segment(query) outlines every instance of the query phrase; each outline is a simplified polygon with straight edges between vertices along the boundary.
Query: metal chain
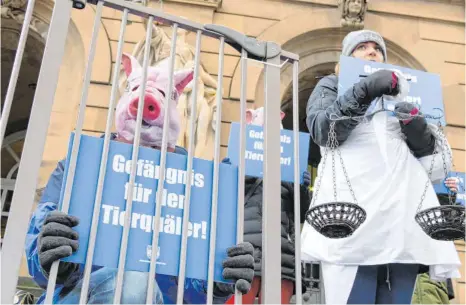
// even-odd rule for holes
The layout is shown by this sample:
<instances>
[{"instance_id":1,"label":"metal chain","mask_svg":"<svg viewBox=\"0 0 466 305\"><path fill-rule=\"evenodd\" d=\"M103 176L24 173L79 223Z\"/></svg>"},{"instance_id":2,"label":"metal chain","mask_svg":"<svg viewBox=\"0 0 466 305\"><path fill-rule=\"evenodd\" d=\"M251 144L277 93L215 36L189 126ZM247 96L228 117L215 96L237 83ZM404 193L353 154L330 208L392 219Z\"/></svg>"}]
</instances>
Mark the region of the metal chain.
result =
<instances>
[{"instance_id":1,"label":"metal chain","mask_svg":"<svg viewBox=\"0 0 466 305\"><path fill-rule=\"evenodd\" d=\"M335 163L335 148L338 142L337 142L335 130L335 123L333 120L330 125L329 137L331 138L331 143L332 163L332 169L333 189L335 203L337 200L336 174Z\"/></svg>"},{"instance_id":2,"label":"metal chain","mask_svg":"<svg viewBox=\"0 0 466 305\"><path fill-rule=\"evenodd\" d=\"M358 204L358 202L348 176L341 154L341 152L338 148L339 144L336 135L335 128L336 120L332 120L330 124L330 128L323 158L321 170L318 176L316 186L314 189L314 193L310 207L314 206L318 196L322 180L328 154L329 150L331 151L332 159L332 169L333 193L335 201L337 201L336 169L335 166L335 151L337 152L346 181L355 204ZM428 188L431 183L431 179L435 162L435 157L439 154L438 146L440 146L445 176L448 174L444 149L446 140L443 132L443 128L439 120L436 141L440 141L440 145L437 145L433 153L430 167L428 172L428 176L417 210L419 212L425 199ZM452 165L453 167L453 160L452 153L447 149ZM452 203L452 197L450 193L448 193L450 206Z\"/></svg>"},{"instance_id":3,"label":"metal chain","mask_svg":"<svg viewBox=\"0 0 466 305\"><path fill-rule=\"evenodd\" d=\"M455 170L455 165L453 162L453 156L450 149L448 149L448 145L445 134L443 131L443 126L442 126L439 121L438 128L439 126L438 133L440 137L441 135L442 139L442 149L444 146L446 150L450 159L450 163L453 170L454 172ZM445 178L448 174L447 167L447 162L445 161L445 157L443 153L443 148L442 150L443 168L444 174L445 172ZM454 205L453 198L453 197L450 192L450 190L448 190L448 202L450 205ZM459 189L459 185L458 183L458 187ZM457 192L459 191L457 188Z\"/></svg>"},{"instance_id":4,"label":"metal chain","mask_svg":"<svg viewBox=\"0 0 466 305\"><path fill-rule=\"evenodd\" d=\"M319 192L322 179L328 153L328 149L326 146L322 163L322 167L320 173L318 173L318 178L316 183L316 187L314 189L314 193L312 197L312 201L310 205L310 207L314 206L315 202L316 202Z\"/></svg>"},{"instance_id":5,"label":"metal chain","mask_svg":"<svg viewBox=\"0 0 466 305\"><path fill-rule=\"evenodd\" d=\"M443 125L442 127L440 123L439 125L441 129L439 131L443 137L442 140L443 138L444 145L447 149L446 148L449 158L449 159L451 166L453 172L456 172L456 167L453 161L453 157L452 152L448 147L447 140L444 132L443 131ZM461 185L461 181L458 179L458 183L457 192L458 193L461 186L464 191L464 180L462 184ZM453 198L449 192L448 191L449 197L449 201L450 205L454 205L453 200ZM446 165L444 161L444 171L446 171ZM456 178L458 178L458 175L459 174L456 174Z\"/></svg>"},{"instance_id":6,"label":"metal chain","mask_svg":"<svg viewBox=\"0 0 466 305\"><path fill-rule=\"evenodd\" d=\"M337 149L338 154L341 162L341 164L346 181L349 188L355 204L358 204L358 202L355 195L354 191L349 180L349 177L347 173L346 168L344 165L340 150Z\"/></svg>"},{"instance_id":7,"label":"metal chain","mask_svg":"<svg viewBox=\"0 0 466 305\"><path fill-rule=\"evenodd\" d=\"M330 128L323 158L321 170L318 177L312 200L310 207L314 206L317 199L321 184L325 167L328 154L329 150L331 151L332 161L332 174L333 190L334 200L337 201L337 189L336 178L335 155L335 151L337 152L340 159L340 161L345 178L355 204L358 204L354 191L349 180L345 165L344 165L340 150L338 148L339 144L336 136L335 127L336 121L332 121L330 124Z\"/></svg>"},{"instance_id":8,"label":"metal chain","mask_svg":"<svg viewBox=\"0 0 466 305\"><path fill-rule=\"evenodd\" d=\"M332 144L332 140L330 136L330 131L329 134L327 141L323 158L322 162L322 166L317 178L316 187L314 188L314 192L310 206L312 208L317 200L317 198L319 193L320 187L323 177L323 175L326 164L329 148Z\"/></svg>"},{"instance_id":9,"label":"metal chain","mask_svg":"<svg viewBox=\"0 0 466 305\"><path fill-rule=\"evenodd\" d=\"M452 171L457 172L456 167L453 161L453 157L452 152L450 149L447 149L447 150L449 157L452 169ZM461 181L458 176L458 172L456 175L456 176L458 179L458 183L457 192L459 192L460 188L461 185L463 190L465 189L464 180L463 181L462 185L461 182Z\"/></svg>"},{"instance_id":10,"label":"metal chain","mask_svg":"<svg viewBox=\"0 0 466 305\"><path fill-rule=\"evenodd\" d=\"M435 161L435 158L438 153L438 152L436 149L433 154L430 168L428 174L428 178L425 185L424 190L421 197L420 202L417 209L417 213L420 212L422 205L423 202L425 198L428 188L431 183L431 178Z\"/></svg>"},{"instance_id":11,"label":"metal chain","mask_svg":"<svg viewBox=\"0 0 466 305\"><path fill-rule=\"evenodd\" d=\"M440 145L435 144L436 147L432 156L432 159L430 168L428 174L428 178L425 185L424 190L421 197L420 202L417 209L417 213L419 213L422 207L423 202L426 196L426 193L430 184L431 184L431 179L434 165L435 161L435 158L438 154L439 153L437 148L440 147L443 161L443 163L444 173L446 177L448 173L446 166L445 156L444 152L445 142L446 140L444 136L443 129L441 125L441 122L439 120L438 125L437 136L435 140L435 141L439 140L440 141ZM452 203L452 199L450 194L448 192L449 196L449 201L450 205ZM452 157L451 160L452 162Z\"/></svg>"},{"instance_id":12,"label":"metal chain","mask_svg":"<svg viewBox=\"0 0 466 305\"><path fill-rule=\"evenodd\" d=\"M446 139L444 134L442 125L441 125L439 121L438 126L438 134L440 138L441 136L442 142L442 153L443 165L445 177L447 177L448 173L446 163L444 151L444 149L445 147L450 157L450 161L452 166L453 166L453 160L452 155L450 151L446 142ZM448 190L447 192L449 200L449 205L453 205L453 199L449 189Z\"/></svg>"},{"instance_id":13,"label":"metal chain","mask_svg":"<svg viewBox=\"0 0 466 305\"><path fill-rule=\"evenodd\" d=\"M349 188L355 204L358 204L354 191L349 180L349 177L347 173L346 168L344 164L343 159L341 155L341 151L338 149L339 145L339 143L336 136L335 129L335 121L333 121L330 126L330 133L333 137L333 141L332 152L336 149L336 151L340 160L341 165L346 181L347 184ZM335 167L334 156L332 153L333 171L333 179L334 197L335 201L337 201L336 180L336 172Z\"/></svg>"}]
</instances>

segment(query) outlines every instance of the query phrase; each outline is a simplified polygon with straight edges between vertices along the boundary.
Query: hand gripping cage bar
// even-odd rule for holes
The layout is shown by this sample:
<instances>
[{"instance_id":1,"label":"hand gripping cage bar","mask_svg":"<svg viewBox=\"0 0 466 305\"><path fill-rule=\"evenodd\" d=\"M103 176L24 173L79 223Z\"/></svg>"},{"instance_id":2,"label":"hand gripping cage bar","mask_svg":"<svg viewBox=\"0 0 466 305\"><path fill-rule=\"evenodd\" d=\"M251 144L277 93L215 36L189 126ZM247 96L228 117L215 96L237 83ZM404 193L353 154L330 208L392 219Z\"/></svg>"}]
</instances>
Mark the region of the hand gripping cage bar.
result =
<instances>
[{"instance_id":1,"label":"hand gripping cage bar","mask_svg":"<svg viewBox=\"0 0 466 305\"><path fill-rule=\"evenodd\" d=\"M210 240L207 302L212 304L213 288L214 258L220 149L220 140L222 105L223 57L225 42L241 53L240 133L239 158L237 243L243 241L245 154L247 60L261 61L264 66L265 113L264 136L264 200L263 221L262 294L264 303L279 303L281 298L281 257L280 224L280 124L276 124L280 119L280 61L284 60L293 64L293 129L294 139L298 139L299 126L298 99L298 56L283 50L274 42L261 42L223 26L213 25L204 25L150 8L120 0L82 1L61 0L55 2L23 150L2 248L2 303L11 303L14 297L30 215L27 211L31 211L56 88L71 16L72 8L84 9L87 4L95 5L95 17L86 66L68 173L61 210L67 214L70 199L83 125L103 6L122 11L121 24L115 66L113 70L111 93L95 202L83 281L80 303L86 303L90 277L109 148L111 129L118 90L118 80L128 15L133 14L147 19L149 24L159 21L172 26L173 31L169 61L170 73L174 72L176 49L177 29L181 28L197 33L196 42L194 79L198 79L202 35L219 39L218 80L216 99L217 110L214 152L214 177ZM132 168L120 254L114 303L120 303L132 205L132 192L135 178L144 100L142 94L138 105L136 134L133 145ZM191 177L193 164L196 99L191 100L190 139L188 150L186 196L183 219L182 241L178 282L184 284L190 199ZM29 26L23 26L1 119L2 141L6 128ZM295 238L296 303L302 303L300 243L300 238ZM168 129L164 127L161 152L161 174L158 185L158 194L156 200L160 203L166 163ZM51 305L55 288L59 261L53 263L48 279L47 291L45 303ZM155 283L156 251L152 251L146 302L152 304L152 293ZM146 41L143 64L143 93L147 74L152 27L148 26L146 32ZM300 232L299 183L294 183L295 207L295 233ZM156 224L153 232L152 249L157 249L158 243L161 205L157 205L155 217ZM294 140L294 180L300 182L299 167L299 142ZM30 0L26 11L25 24L31 18L35 0ZM176 303L183 303L183 285L179 285ZM197 95L197 82L193 81L193 98ZM170 97L173 84L171 79L166 97ZM236 304L241 303L240 293L236 292ZM164 126L168 126L168 116L164 116Z\"/></svg>"}]
</instances>

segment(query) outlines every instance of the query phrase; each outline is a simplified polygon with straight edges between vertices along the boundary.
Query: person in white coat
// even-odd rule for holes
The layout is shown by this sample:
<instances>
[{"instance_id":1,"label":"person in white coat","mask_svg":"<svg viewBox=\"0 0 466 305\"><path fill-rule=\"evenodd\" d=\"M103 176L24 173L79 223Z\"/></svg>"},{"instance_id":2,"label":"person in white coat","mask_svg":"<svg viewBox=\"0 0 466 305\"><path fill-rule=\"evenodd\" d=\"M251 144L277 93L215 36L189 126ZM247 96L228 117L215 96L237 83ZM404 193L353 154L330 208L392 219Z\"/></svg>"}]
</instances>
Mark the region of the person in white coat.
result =
<instances>
[{"instance_id":1,"label":"person in white coat","mask_svg":"<svg viewBox=\"0 0 466 305\"><path fill-rule=\"evenodd\" d=\"M302 232L302 260L307 261L321 262L326 300L326 304L410 304L417 275L428 270L432 279L442 281L460 276L458 269L461 265L453 242L435 240L429 237L414 220L423 193L426 188L423 209L440 205L431 183L426 185L429 178L434 184L445 179L442 156L433 152L437 149L446 153L450 148L445 139L436 132L437 127L427 123L412 104L401 102L394 109L403 116L394 116L384 110L361 120L349 119L334 121L334 129L348 177L358 203L366 212L366 219L350 237L334 239L325 237L306 222ZM320 80L309 99L306 111L307 117L306 121L313 141L321 147L321 153L324 157L332 119L336 117L363 117L369 109L380 109L382 96L397 97L403 89L400 84L406 81L400 74L386 70L380 70L357 82L342 95L338 96L338 75L329 75ZM366 29L349 33L343 40L343 55L376 62L387 62L386 44L380 34ZM327 160L327 165L322 173L322 161L319 165L317 181L322 180L316 205L335 201L334 196L331 161ZM337 201L354 202L338 156L335 162ZM451 165L447 156L445 166L449 172ZM432 175L427 175L432 163L434 157Z\"/></svg>"}]
</instances>

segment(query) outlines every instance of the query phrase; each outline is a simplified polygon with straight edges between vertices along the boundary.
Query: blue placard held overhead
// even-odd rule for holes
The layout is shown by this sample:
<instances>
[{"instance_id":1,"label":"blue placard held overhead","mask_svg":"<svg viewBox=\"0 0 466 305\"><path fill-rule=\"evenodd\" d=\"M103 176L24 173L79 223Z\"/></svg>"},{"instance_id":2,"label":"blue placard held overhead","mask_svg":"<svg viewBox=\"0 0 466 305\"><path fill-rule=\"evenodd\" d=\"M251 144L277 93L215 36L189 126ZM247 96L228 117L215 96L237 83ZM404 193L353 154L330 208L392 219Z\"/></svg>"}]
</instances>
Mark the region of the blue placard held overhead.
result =
<instances>
[{"instance_id":1,"label":"blue placard held overhead","mask_svg":"<svg viewBox=\"0 0 466 305\"><path fill-rule=\"evenodd\" d=\"M263 158L264 152L263 127L249 124L246 127L245 172L245 176L263 177ZM294 182L294 148L293 131L282 129L280 134L281 154L281 181ZM239 145L240 125L236 121L231 124L228 149L227 155L232 164L237 166L239 163ZM307 165L309 149L310 134L299 132L299 156L300 184L303 183L303 174L307 169Z\"/></svg>"},{"instance_id":2,"label":"blue placard held overhead","mask_svg":"<svg viewBox=\"0 0 466 305\"><path fill-rule=\"evenodd\" d=\"M442 88L440 76L436 74L383 63L379 63L346 56L340 56L340 66L338 90L338 95L343 95L347 89L356 83L362 78L367 76L380 69L394 69L401 73L408 79L409 87L409 92L404 101L417 104L417 106L423 114L435 118L426 118L431 123L438 124L439 119L443 127L446 125L442 92ZM385 101L385 108L392 111L395 103L388 98Z\"/></svg>"},{"instance_id":3,"label":"blue placard held overhead","mask_svg":"<svg viewBox=\"0 0 466 305\"><path fill-rule=\"evenodd\" d=\"M132 145L111 140L110 144L99 221L93 265L117 268L125 214L132 155ZM136 172L136 177L133 194L133 202L125 270L148 272L151 253L152 236L154 227L156 193L161 170L160 165L160 150L140 146ZM156 273L177 276L179 269L186 177L187 155L167 153L165 179L162 197L162 201ZM213 162L194 158L191 194L191 205L189 217L186 274L188 278L207 280L213 179ZM74 181L72 189L69 214L79 217L81 223L75 228L81 238L78 251L64 261L85 263L95 199L103 144L103 138L82 135L77 161ZM237 167L226 164L220 164L217 228L214 281L225 281L222 276L222 260L226 258L226 249L236 244L237 174ZM64 181L66 181L73 138L72 134L66 163Z\"/></svg>"}]
</instances>

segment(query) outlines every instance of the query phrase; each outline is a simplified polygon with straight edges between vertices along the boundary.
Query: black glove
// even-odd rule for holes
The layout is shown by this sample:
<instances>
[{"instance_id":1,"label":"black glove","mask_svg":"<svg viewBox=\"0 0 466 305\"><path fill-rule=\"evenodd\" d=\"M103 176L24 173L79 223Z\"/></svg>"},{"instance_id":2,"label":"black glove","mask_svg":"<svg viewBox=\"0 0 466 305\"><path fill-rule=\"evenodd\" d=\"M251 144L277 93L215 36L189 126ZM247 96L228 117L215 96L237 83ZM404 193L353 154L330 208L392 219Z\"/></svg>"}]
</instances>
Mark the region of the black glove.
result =
<instances>
[{"instance_id":1,"label":"black glove","mask_svg":"<svg viewBox=\"0 0 466 305\"><path fill-rule=\"evenodd\" d=\"M406 137L407 144L411 151L413 152L414 156L418 158L430 155L435 151L435 137L428 127L426 119L420 115L421 113L414 104L407 102L400 102L395 105L394 111L399 120L400 126L403 133Z\"/></svg>"},{"instance_id":2,"label":"black glove","mask_svg":"<svg viewBox=\"0 0 466 305\"><path fill-rule=\"evenodd\" d=\"M78 249L78 233L71 228L79 224L79 220L75 217L59 211L52 211L46 218L43 226L38 236L38 247L39 263L48 276L52 263L55 261L69 256ZM63 283L71 274L77 270L78 264L66 262L60 262L57 279L57 283Z\"/></svg>"},{"instance_id":3,"label":"black glove","mask_svg":"<svg viewBox=\"0 0 466 305\"><path fill-rule=\"evenodd\" d=\"M233 294L235 291L235 287L243 294L247 294L251 288L251 284L254 277L254 256L253 258L254 249L251 243L245 242L227 249L228 258L224 260L222 264L223 268L223 272L222 274L225 279L230 279L235 280L235 285L220 283L216 283L215 295L224 294Z\"/></svg>"},{"instance_id":4,"label":"black glove","mask_svg":"<svg viewBox=\"0 0 466 305\"><path fill-rule=\"evenodd\" d=\"M364 78L354 85L354 94L359 103L364 104L370 104L375 98L380 97L384 95L390 95L394 96L399 93L398 82L398 78L393 71L385 70L379 70Z\"/></svg>"},{"instance_id":5,"label":"black glove","mask_svg":"<svg viewBox=\"0 0 466 305\"><path fill-rule=\"evenodd\" d=\"M418 125L416 126L423 127L420 125L427 125L426 119L421 116L422 115L419 110L415 105L415 104L407 102L398 102L395 106L394 110L397 117L400 121L400 123L402 123L405 125L409 124L413 121L414 121L414 125Z\"/></svg>"}]
</instances>

